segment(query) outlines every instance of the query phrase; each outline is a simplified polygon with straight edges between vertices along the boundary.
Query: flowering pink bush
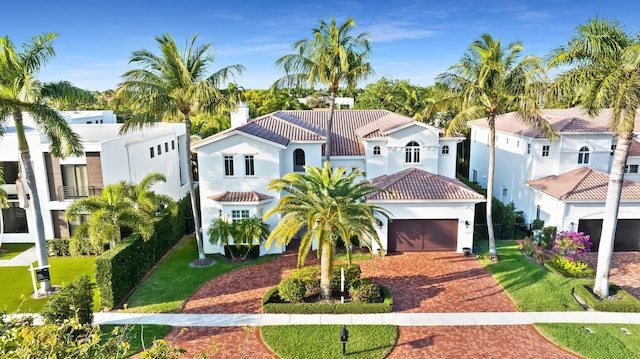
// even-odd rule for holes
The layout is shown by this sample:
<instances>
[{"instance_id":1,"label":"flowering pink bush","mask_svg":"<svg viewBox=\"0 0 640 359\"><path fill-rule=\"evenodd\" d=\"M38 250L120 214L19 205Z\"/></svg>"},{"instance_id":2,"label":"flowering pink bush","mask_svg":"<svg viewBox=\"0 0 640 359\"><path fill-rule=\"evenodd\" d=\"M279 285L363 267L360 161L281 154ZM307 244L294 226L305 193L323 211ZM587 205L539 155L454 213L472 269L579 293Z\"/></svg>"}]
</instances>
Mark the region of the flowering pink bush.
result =
<instances>
[{"instance_id":1,"label":"flowering pink bush","mask_svg":"<svg viewBox=\"0 0 640 359\"><path fill-rule=\"evenodd\" d=\"M583 233L584 232L562 231L557 233L553 243L552 250L561 255L573 261L577 259L582 258L590 251L592 244L590 240L590 236Z\"/></svg>"}]
</instances>

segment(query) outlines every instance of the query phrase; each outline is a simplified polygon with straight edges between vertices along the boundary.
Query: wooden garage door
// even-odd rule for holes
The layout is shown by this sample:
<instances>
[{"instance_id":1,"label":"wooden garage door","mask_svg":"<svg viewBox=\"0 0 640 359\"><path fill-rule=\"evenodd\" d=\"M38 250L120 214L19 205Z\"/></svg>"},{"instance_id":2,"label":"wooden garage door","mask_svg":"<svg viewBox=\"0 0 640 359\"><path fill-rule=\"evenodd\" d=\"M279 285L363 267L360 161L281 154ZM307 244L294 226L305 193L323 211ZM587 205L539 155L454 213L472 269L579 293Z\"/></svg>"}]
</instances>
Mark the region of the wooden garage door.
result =
<instances>
[{"instance_id":1,"label":"wooden garage door","mask_svg":"<svg viewBox=\"0 0 640 359\"><path fill-rule=\"evenodd\" d=\"M614 251L633 251L640 250L640 219L620 219L617 221L616 234L614 245ZM579 220L578 231L583 232L590 235L593 245L591 251L598 251L603 219L590 219L588 220Z\"/></svg>"},{"instance_id":2,"label":"wooden garage door","mask_svg":"<svg viewBox=\"0 0 640 359\"><path fill-rule=\"evenodd\" d=\"M396 219L391 222L389 228L389 237L388 248L389 252L420 251L441 251L456 250L457 244L458 220L454 219L425 220L411 219Z\"/></svg>"}]
</instances>

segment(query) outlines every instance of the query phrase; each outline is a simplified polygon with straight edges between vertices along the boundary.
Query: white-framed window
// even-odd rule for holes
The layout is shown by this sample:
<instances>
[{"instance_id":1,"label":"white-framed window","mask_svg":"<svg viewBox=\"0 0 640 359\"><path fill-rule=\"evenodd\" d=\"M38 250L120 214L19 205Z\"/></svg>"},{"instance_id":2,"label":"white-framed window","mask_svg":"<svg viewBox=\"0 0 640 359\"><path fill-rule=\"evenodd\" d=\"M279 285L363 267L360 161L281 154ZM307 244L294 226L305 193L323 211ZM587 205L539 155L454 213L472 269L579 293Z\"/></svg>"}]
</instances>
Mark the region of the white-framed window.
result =
<instances>
[{"instance_id":1,"label":"white-framed window","mask_svg":"<svg viewBox=\"0 0 640 359\"><path fill-rule=\"evenodd\" d=\"M165 152L169 152L169 146L168 142L166 142L164 143L165 151Z\"/></svg>"},{"instance_id":2,"label":"white-framed window","mask_svg":"<svg viewBox=\"0 0 640 359\"><path fill-rule=\"evenodd\" d=\"M175 150L175 140L171 140L171 149L174 150Z\"/></svg>"},{"instance_id":3,"label":"white-framed window","mask_svg":"<svg viewBox=\"0 0 640 359\"><path fill-rule=\"evenodd\" d=\"M249 210L232 210L232 222L240 221L241 220L247 218L249 218Z\"/></svg>"},{"instance_id":4,"label":"white-framed window","mask_svg":"<svg viewBox=\"0 0 640 359\"><path fill-rule=\"evenodd\" d=\"M446 145L442 146L441 154L442 153L444 155L448 155L449 153L449 146L447 145Z\"/></svg>"},{"instance_id":5,"label":"white-framed window","mask_svg":"<svg viewBox=\"0 0 640 359\"><path fill-rule=\"evenodd\" d=\"M420 146L417 142L413 141L411 141L406 145L405 150L405 163L419 163L420 161Z\"/></svg>"},{"instance_id":6,"label":"white-framed window","mask_svg":"<svg viewBox=\"0 0 640 359\"><path fill-rule=\"evenodd\" d=\"M589 162L590 153L589 152L589 148L585 146L584 146L580 148L578 155L578 164L588 164Z\"/></svg>"},{"instance_id":7,"label":"white-framed window","mask_svg":"<svg viewBox=\"0 0 640 359\"><path fill-rule=\"evenodd\" d=\"M157 146L157 154L160 155L161 155L162 151L161 146L159 143Z\"/></svg>"},{"instance_id":8,"label":"white-framed window","mask_svg":"<svg viewBox=\"0 0 640 359\"><path fill-rule=\"evenodd\" d=\"M381 155L381 150L380 146L374 146L373 151L373 155L377 156Z\"/></svg>"},{"instance_id":9,"label":"white-framed window","mask_svg":"<svg viewBox=\"0 0 640 359\"><path fill-rule=\"evenodd\" d=\"M294 172L304 172L304 167L306 163L305 154L304 150L300 149L296 149L293 153L294 167Z\"/></svg>"},{"instance_id":10,"label":"white-framed window","mask_svg":"<svg viewBox=\"0 0 640 359\"><path fill-rule=\"evenodd\" d=\"M519 147L520 143L519 139L516 143L516 147L520 148Z\"/></svg>"},{"instance_id":11,"label":"white-framed window","mask_svg":"<svg viewBox=\"0 0 640 359\"><path fill-rule=\"evenodd\" d=\"M550 146L548 145L543 145L542 148L542 157L549 157L550 151Z\"/></svg>"},{"instance_id":12,"label":"white-framed window","mask_svg":"<svg viewBox=\"0 0 640 359\"><path fill-rule=\"evenodd\" d=\"M611 145L610 149L611 148L610 156L613 156L616 148L618 146L616 145Z\"/></svg>"},{"instance_id":13,"label":"white-framed window","mask_svg":"<svg viewBox=\"0 0 640 359\"><path fill-rule=\"evenodd\" d=\"M245 175L248 176L255 176L255 172L254 155L246 155L244 156L245 162Z\"/></svg>"},{"instance_id":14,"label":"white-framed window","mask_svg":"<svg viewBox=\"0 0 640 359\"><path fill-rule=\"evenodd\" d=\"M527 154L530 154L531 152L531 144L529 143L527 143Z\"/></svg>"},{"instance_id":15,"label":"white-framed window","mask_svg":"<svg viewBox=\"0 0 640 359\"><path fill-rule=\"evenodd\" d=\"M478 183L477 182L478 173L477 170L473 169L475 170L472 170L472 182Z\"/></svg>"},{"instance_id":16,"label":"white-framed window","mask_svg":"<svg viewBox=\"0 0 640 359\"><path fill-rule=\"evenodd\" d=\"M154 158L155 157L154 148L155 147L151 147L149 148L150 152L150 158Z\"/></svg>"},{"instance_id":17,"label":"white-framed window","mask_svg":"<svg viewBox=\"0 0 640 359\"><path fill-rule=\"evenodd\" d=\"M639 165L635 164L636 165L625 165L625 173L632 173L636 174L638 173Z\"/></svg>"},{"instance_id":18,"label":"white-framed window","mask_svg":"<svg viewBox=\"0 0 640 359\"><path fill-rule=\"evenodd\" d=\"M234 176L234 165L233 156L231 155L226 155L225 154L224 159L225 176Z\"/></svg>"}]
</instances>

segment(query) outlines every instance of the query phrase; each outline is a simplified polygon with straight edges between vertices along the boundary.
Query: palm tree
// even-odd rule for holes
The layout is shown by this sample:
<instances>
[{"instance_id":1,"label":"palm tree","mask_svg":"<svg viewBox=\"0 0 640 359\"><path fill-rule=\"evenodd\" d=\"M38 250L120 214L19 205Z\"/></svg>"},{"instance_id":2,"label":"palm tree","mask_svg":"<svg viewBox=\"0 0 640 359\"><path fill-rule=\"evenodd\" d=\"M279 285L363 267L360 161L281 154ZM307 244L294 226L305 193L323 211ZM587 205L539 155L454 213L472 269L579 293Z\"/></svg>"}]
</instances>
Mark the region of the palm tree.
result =
<instances>
[{"instance_id":1,"label":"palm tree","mask_svg":"<svg viewBox=\"0 0 640 359\"><path fill-rule=\"evenodd\" d=\"M212 243L216 243L223 246L229 247L233 244L239 250L244 247L246 251L240 251L240 260L245 260L253 247L266 241L269 235L270 226L262 221L262 218L253 216L255 217L244 218L235 222L229 222L228 218L218 217L213 220L208 230L208 234ZM229 252L232 259L236 260L234 252L230 247Z\"/></svg>"},{"instance_id":2,"label":"palm tree","mask_svg":"<svg viewBox=\"0 0 640 359\"><path fill-rule=\"evenodd\" d=\"M131 103L134 116L127 120L122 128L122 133L150 125L159 118L166 121L183 120L186 128L186 147L188 163L192 162L190 147L191 122L189 117L194 113L214 114L223 107L231 108L236 105L224 97L219 89L221 85L236 73L240 75L245 68L239 64L222 68L212 74L207 73L209 65L215 61L214 56L208 53L213 44L196 45L197 34L185 43L185 47L181 52L169 33L155 38L160 51L160 56L145 49L134 51L129 62L140 67L127 71L122 75L123 79L116 92L116 97L121 101ZM194 220L196 238L198 247L199 259L205 260L199 214L196 201L192 170L188 170L189 190Z\"/></svg>"},{"instance_id":3,"label":"palm tree","mask_svg":"<svg viewBox=\"0 0 640 359\"><path fill-rule=\"evenodd\" d=\"M448 72L439 75L436 80L448 87L449 95L437 100L431 105L432 109L442 111L454 109L458 111L446 128L448 135L463 131L468 121L486 117L489 128L489 144L490 150L487 187L486 217L489 241L489 252L493 260L497 259L492 217L493 185L495 162L495 121L497 116L516 110L520 121L550 136L553 136L553 129L540 115L540 108L538 98L544 83L545 75L540 58L533 56L520 57L524 47L520 42L514 42L506 46L502 45L501 41L485 33L472 43L459 62L451 67Z\"/></svg>"},{"instance_id":4,"label":"palm tree","mask_svg":"<svg viewBox=\"0 0 640 359\"><path fill-rule=\"evenodd\" d=\"M2 239L4 232L4 225L2 211L5 208L7 208L8 202L8 196L6 192L3 188L0 188L0 248L2 244ZM1 185L5 184L4 179L3 167L0 164L0 185Z\"/></svg>"},{"instance_id":5,"label":"palm tree","mask_svg":"<svg viewBox=\"0 0 640 359\"><path fill-rule=\"evenodd\" d=\"M640 107L640 43L637 37L626 33L617 21L595 18L576 28L576 33L567 44L554 50L550 56L549 67L568 66L572 67L559 75L554 82L553 93L562 95L573 94L579 96L581 104L589 115L597 115L602 108L611 108L611 115L609 125L617 138L608 186L598 257L594 291L603 298L607 298L609 294L609 274L614 245L621 191L629 146L632 139L637 112Z\"/></svg>"},{"instance_id":6,"label":"palm tree","mask_svg":"<svg viewBox=\"0 0 640 359\"><path fill-rule=\"evenodd\" d=\"M275 63L285 71L285 76L276 81L272 87L280 88L284 87L289 88L306 84L311 87L317 84L328 87L330 97L329 106L330 113L326 125L326 134L325 161L330 161L332 150L332 125L336 93L341 85L345 85L351 89L355 88L358 81L366 79L374 73L369 60L371 51L367 33L361 33L356 36L351 35L351 30L356 27L355 21L350 17L341 25L337 25L333 16L330 23L320 20L319 27L312 29L313 38L299 40L291 46L297 52L280 57Z\"/></svg>"},{"instance_id":7,"label":"palm tree","mask_svg":"<svg viewBox=\"0 0 640 359\"><path fill-rule=\"evenodd\" d=\"M82 225L74 234L74 240L89 240L93 248L99 253L106 243L113 247L121 240L121 232L123 228L129 228L140 233L144 240L148 240L154 233L154 223L162 217L163 209L175 209L175 202L168 196L156 193L150 190L151 186L159 181L166 181L163 175L158 173L149 173L140 183L135 185L122 181L106 186L99 197L93 196L74 201L66 210L65 216L68 221L84 215L90 215L88 222Z\"/></svg>"},{"instance_id":8,"label":"palm tree","mask_svg":"<svg viewBox=\"0 0 640 359\"><path fill-rule=\"evenodd\" d=\"M60 157L83 154L81 140L71 129L68 123L54 110L43 102L48 98L58 98L67 99L88 97L87 92L72 86L67 82L41 83L36 77L38 73L56 54L52 43L58 34L46 33L34 37L28 42L23 44L19 52L7 36L0 38L0 128L5 127L11 117L13 118L18 142L18 149L20 156L20 164L26 178L24 184L30 194L29 204L35 213L36 225L33 229L37 251L39 267L48 265L43 223L38 193L28 144L26 139L23 118L24 111L30 113L39 129L47 137L53 156ZM50 281L44 279L41 283L41 291L48 292L51 288ZM0 130L0 136L4 131Z\"/></svg>"},{"instance_id":9,"label":"palm tree","mask_svg":"<svg viewBox=\"0 0 640 359\"><path fill-rule=\"evenodd\" d=\"M356 235L362 240L374 240L382 247L375 228L378 222L376 215L389 216L386 210L376 205L365 202L364 197L380 190L366 181L355 182L362 174L357 169L345 175L345 168L331 169L329 162L325 161L324 168L305 166L306 173L290 173L279 179L273 180L266 188L289 193L282 197L277 205L265 214L265 219L276 212L284 215L267 239L266 245L270 246L274 241L279 245L288 243L300 230L307 230L302 238L298 255L298 268L302 268L306 256L312 247L312 243L317 240L321 265L321 298L328 300L331 296L331 278L336 242L339 236L346 241Z\"/></svg>"}]
</instances>

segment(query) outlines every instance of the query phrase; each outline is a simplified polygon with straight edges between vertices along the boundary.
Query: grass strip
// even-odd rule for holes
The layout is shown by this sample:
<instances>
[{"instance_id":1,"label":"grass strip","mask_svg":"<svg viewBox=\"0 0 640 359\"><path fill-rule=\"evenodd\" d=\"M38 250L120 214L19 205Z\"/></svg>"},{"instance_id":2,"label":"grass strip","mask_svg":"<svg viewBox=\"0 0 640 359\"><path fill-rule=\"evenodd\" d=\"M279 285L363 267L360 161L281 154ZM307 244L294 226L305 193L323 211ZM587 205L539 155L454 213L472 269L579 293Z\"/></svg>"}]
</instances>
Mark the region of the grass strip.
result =
<instances>
[{"instance_id":1,"label":"grass strip","mask_svg":"<svg viewBox=\"0 0 640 359\"><path fill-rule=\"evenodd\" d=\"M150 348L154 340L161 339L168 334L172 327L168 325L108 325L104 324L100 325L101 335L101 341L106 342L106 341L114 330L118 327L125 329L125 341L129 342L130 346L130 349L126 355L132 355L146 349Z\"/></svg>"},{"instance_id":2,"label":"grass strip","mask_svg":"<svg viewBox=\"0 0 640 359\"><path fill-rule=\"evenodd\" d=\"M292 325L290 326L268 326L260 328L260 334L265 344L280 358L284 359L311 358L338 358L342 356L342 344L339 337L342 325ZM347 327L349 334L349 338L346 348L346 355L350 358L359 358L376 359L385 358L392 350L398 335L397 327L389 325L351 325Z\"/></svg>"},{"instance_id":3,"label":"grass strip","mask_svg":"<svg viewBox=\"0 0 640 359\"><path fill-rule=\"evenodd\" d=\"M7 260L11 259L35 245L31 243L4 243L0 248L0 260Z\"/></svg>"}]
</instances>

